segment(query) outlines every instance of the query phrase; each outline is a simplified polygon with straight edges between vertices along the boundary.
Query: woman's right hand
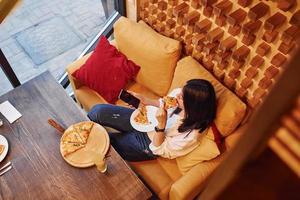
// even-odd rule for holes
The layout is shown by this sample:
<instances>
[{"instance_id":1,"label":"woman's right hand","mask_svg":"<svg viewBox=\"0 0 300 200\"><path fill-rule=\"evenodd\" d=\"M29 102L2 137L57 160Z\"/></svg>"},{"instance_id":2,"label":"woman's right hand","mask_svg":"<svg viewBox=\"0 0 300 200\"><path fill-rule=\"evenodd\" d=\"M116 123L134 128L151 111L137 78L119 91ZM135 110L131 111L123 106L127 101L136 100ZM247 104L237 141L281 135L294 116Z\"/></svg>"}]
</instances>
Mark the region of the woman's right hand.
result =
<instances>
[{"instance_id":1,"label":"woman's right hand","mask_svg":"<svg viewBox=\"0 0 300 200\"><path fill-rule=\"evenodd\" d=\"M157 128L158 127L160 129L164 129L166 127L167 117L167 112L165 108L165 103L164 100L162 104L159 108L156 113L156 118L158 122Z\"/></svg>"}]
</instances>

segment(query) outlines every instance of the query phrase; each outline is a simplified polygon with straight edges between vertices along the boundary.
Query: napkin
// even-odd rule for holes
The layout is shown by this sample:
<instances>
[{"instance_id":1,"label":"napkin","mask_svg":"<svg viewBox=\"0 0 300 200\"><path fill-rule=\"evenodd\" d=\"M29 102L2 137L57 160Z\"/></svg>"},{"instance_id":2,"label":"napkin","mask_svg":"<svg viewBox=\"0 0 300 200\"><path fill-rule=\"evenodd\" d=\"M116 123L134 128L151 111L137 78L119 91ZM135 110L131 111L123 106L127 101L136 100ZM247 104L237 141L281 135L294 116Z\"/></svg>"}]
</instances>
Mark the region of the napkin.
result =
<instances>
[{"instance_id":1,"label":"napkin","mask_svg":"<svg viewBox=\"0 0 300 200\"><path fill-rule=\"evenodd\" d=\"M22 116L20 112L8 101L6 101L0 104L0 111L9 122L12 123L18 119Z\"/></svg>"}]
</instances>

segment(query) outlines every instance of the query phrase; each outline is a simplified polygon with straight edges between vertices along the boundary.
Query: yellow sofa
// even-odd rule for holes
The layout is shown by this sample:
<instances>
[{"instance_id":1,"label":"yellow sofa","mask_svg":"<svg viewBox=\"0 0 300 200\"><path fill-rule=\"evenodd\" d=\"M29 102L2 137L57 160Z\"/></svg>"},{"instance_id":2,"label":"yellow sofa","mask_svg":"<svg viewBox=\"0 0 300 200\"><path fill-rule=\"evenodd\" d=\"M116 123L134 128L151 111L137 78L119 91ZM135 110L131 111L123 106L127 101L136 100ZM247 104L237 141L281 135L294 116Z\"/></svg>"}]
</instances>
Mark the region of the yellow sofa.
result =
<instances>
[{"instance_id":1,"label":"yellow sofa","mask_svg":"<svg viewBox=\"0 0 300 200\"><path fill-rule=\"evenodd\" d=\"M200 147L185 156L172 160L161 158L151 161L128 163L132 168L155 193L161 199L192 199L202 191L209 176L218 165L232 147L239 137L241 131L244 127L237 128L245 116L246 109L246 105L228 89L221 84L206 70L196 61L191 57L185 57L180 60L181 50L180 43L171 39L160 35L154 31L143 22L136 23L122 17L114 26L115 44L119 50L136 63L142 67L135 81L128 84L125 89L143 94L144 96L155 99L165 95L174 88L183 86L187 80L194 78L202 78L211 81L214 86L218 100L217 116L215 122L225 139L226 152L211 160L202 162L205 158L200 153L210 148L214 146L212 132L209 130L207 134L211 136L211 141L205 146ZM88 58L92 54L88 54L79 60L69 65L67 68L68 75L78 104L88 112L95 104L107 103L99 94L81 83L72 76L72 73L82 65ZM116 104L121 105L125 105L120 99Z\"/></svg>"}]
</instances>

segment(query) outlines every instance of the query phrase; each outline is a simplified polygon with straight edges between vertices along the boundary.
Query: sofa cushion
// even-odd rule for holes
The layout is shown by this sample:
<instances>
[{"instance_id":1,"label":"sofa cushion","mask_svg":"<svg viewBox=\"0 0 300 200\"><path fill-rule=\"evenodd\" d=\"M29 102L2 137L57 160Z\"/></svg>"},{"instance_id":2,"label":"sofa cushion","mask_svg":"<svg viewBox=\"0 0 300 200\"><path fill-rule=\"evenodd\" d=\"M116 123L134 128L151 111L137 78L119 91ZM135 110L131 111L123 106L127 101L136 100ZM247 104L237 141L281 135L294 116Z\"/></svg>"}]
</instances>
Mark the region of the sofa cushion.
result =
<instances>
[{"instance_id":1,"label":"sofa cushion","mask_svg":"<svg viewBox=\"0 0 300 200\"><path fill-rule=\"evenodd\" d=\"M86 86L82 86L74 91L76 98L83 109L88 112L94 105L107 103L107 101L101 96L98 93Z\"/></svg>"},{"instance_id":2,"label":"sofa cushion","mask_svg":"<svg viewBox=\"0 0 300 200\"><path fill-rule=\"evenodd\" d=\"M129 80L133 80L140 68L136 64L129 60L113 46L109 44L109 43L105 37L101 37L100 41L97 46L95 50L82 67L73 73L74 77L87 86L92 89L99 93L107 102L111 103L115 103L122 88L124 88Z\"/></svg>"},{"instance_id":3,"label":"sofa cushion","mask_svg":"<svg viewBox=\"0 0 300 200\"><path fill-rule=\"evenodd\" d=\"M86 86L81 86L81 87L75 90L75 95L78 101L83 108L88 112L94 105L99 104L104 104L108 103L105 99L98 94L98 93ZM152 92L152 91L137 83L133 81L127 84L126 89L134 92L139 93L148 98L154 99L158 99L160 97L156 95ZM119 99L118 99L116 103L118 105L123 106L127 106L127 104L126 103Z\"/></svg>"},{"instance_id":4,"label":"sofa cushion","mask_svg":"<svg viewBox=\"0 0 300 200\"><path fill-rule=\"evenodd\" d=\"M214 140L209 137L205 136L208 134L208 135L212 135L212 131L210 127L209 129L204 132L206 133L201 133L201 138L199 141L199 146L195 148L192 152L188 153L187 155L176 158L177 163L178 167L182 174L184 174L188 172L191 168L199 163L204 161L208 161L213 159L220 155L220 152Z\"/></svg>"},{"instance_id":5,"label":"sofa cushion","mask_svg":"<svg viewBox=\"0 0 300 200\"><path fill-rule=\"evenodd\" d=\"M149 160L151 161L134 162L130 162L130 165L136 173L140 175L155 193L160 198L158 199L167 200L169 199L169 192L171 187L173 183L173 180L168 176L163 168L159 165L157 160Z\"/></svg>"},{"instance_id":6,"label":"sofa cushion","mask_svg":"<svg viewBox=\"0 0 300 200\"><path fill-rule=\"evenodd\" d=\"M207 162L202 162L193 167L189 172L185 174L172 185L169 195L169 199L179 200L184 199L194 199L196 195L204 189L206 185L208 178L211 174L216 168L223 160L226 155L226 153L221 155L214 159Z\"/></svg>"},{"instance_id":7,"label":"sofa cushion","mask_svg":"<svg viewBox=\"0 0 300 200\"><path fill-rule=\"evenodd\" d=\"M181 46L179 42L173 39L160 35L142 21L137 23L122 16L114 25L114 34L117 44L119 50L141 67L136 79L137 82L152 90L155 93L161 96L166 95L172 81L175 67L180 56Z\"/></svg>"},{"instance_id":8,"label":"sofa cushion","mask_svg":"<svg viewBox=\"0 0 300 200\"><path fill-rule=\"evenodd\" d=\"M195 60L189 56L180 60L177 64L170 90L179 87L183 87L187 81L194 78L198 78L205 79L211 82L215 89L218 103L216 116L215 123L217 127L223 136L227 136L233 132L237 127L243 119L246 111L246 106L237 96L224 86L217 80L201 65ZM214 136L210 127L206 132L207 136L205 140L201 140L202 143L194 150L188 154L184 156L180 157L176 159L178 166L182 173L186 173L190 169L197 164L205 160L209 160L216 157L220 154L216 145L214 142Z\"/></svg>"},{"instance_id":9,"label":"sofa cushion","mask_svg":"<svg viewBox=\"0 0 300 200\"><path fill-rule=\"evenodd\" d=\"M159 164L165 171L168 175L174 182L179 179L182 175L182 174L179 169L177 165L176 159L171 159L160 157L156 159L157 160Z\"/></svg>"}]
</instances>

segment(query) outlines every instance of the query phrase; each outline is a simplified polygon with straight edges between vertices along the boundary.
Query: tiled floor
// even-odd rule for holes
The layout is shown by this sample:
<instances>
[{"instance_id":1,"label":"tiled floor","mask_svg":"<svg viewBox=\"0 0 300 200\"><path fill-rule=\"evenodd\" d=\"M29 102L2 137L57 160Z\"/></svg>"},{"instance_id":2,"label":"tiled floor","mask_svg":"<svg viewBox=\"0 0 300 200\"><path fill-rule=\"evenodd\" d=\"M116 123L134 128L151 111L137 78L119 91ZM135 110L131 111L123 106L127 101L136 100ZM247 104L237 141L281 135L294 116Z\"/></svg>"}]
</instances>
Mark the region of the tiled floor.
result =
<instances>
[{"instance_id":1,"label":"tiled floor","mask_svg":"<svg viewBox=\"0 0 300 200\"><path fill-rule=\"evenodd\" d=\"M58 79L64 72L66 65L76 59L91 40L101 29L105 21L104 11L100 0L32 0L22 0L19 5L0 25L0 47L20 80L23 83L44 71L48 70L52 73L54 77ZM1 69L0 72L0 95L6 92L12 88Z\"/></svg>"}]
</instances>

